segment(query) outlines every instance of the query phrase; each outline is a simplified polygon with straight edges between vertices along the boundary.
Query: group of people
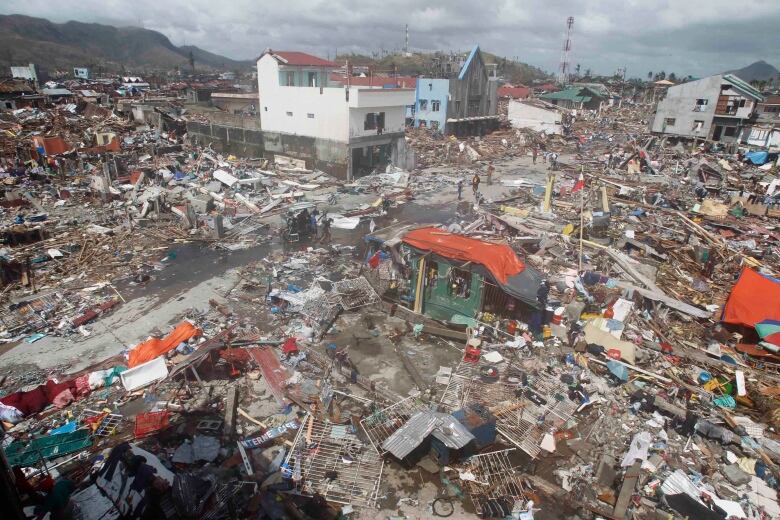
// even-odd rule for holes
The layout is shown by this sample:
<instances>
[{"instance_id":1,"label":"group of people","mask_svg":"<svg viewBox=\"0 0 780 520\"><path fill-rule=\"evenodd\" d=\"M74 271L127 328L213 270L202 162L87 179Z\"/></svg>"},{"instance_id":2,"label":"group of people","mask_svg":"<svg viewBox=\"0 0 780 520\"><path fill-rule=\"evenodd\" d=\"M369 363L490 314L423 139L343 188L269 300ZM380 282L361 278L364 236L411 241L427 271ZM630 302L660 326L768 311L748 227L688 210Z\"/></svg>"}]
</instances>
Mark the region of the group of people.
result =
<instances>
[{"instance_id":1,"label":"group of people","mask_svg":"<svg viewBox=\"0 0 780 520\"><path fill-rule=\"evenodd\" d=\"M319 210L315 207L310 213L306 207L296 215L291 209L287 215L287 232L289 237L297 236L298 237L302 236L311 237L321 242L330 242L331 238L331 226L334 220L328 216L327 213L323 213L321 218L318 218L320 214ZM318 219L322 232L318 233Z\"/></svg>"}]
</instances>

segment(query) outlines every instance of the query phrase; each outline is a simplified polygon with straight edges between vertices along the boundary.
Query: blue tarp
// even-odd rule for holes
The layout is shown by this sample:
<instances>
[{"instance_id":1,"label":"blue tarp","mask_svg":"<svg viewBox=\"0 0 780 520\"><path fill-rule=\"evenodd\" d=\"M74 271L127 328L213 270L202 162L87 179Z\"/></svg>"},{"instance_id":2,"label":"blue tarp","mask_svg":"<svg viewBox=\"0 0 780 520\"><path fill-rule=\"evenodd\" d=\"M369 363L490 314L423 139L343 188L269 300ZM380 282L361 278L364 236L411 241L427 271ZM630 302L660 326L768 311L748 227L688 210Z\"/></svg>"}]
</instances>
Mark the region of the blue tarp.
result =
<instances>
[{"instance_id":1,"label":"blue tarp","mask_svg":"<svg viewBox=\"0 0 780 520\"><path fill-rule=\"evenodd\" d=\"M752 163L756 165L762 165L766 163L768 158L768 152L764 151L755 151L753 152L749 152L744 156Z\"/></svg>"}]
</instances>

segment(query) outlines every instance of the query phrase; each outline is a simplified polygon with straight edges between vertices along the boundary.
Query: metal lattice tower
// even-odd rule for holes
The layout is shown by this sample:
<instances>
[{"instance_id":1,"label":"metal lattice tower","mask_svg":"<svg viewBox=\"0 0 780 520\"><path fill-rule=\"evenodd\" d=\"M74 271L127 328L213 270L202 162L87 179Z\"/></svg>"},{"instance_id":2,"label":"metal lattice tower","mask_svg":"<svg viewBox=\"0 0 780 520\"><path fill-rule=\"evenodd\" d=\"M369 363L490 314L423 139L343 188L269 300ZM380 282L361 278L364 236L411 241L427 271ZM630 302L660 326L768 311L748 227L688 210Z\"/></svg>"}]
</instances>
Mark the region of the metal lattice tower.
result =
<instances>
[{"instance_id":1,"label":"metal lattice tower","mask_svg":"<svg viewBox=\"0 0 780 520\"><path fill-rule=\"evenodd\" d=\"M558 80L559 84L564 85L567 83L570 72L569 54L571 49L571 36L574 22L574 18L570 16L567 19L566 25L567 25L565 37L562 50L561 60L559 68Z\"/></svg>"},{"instance_id":2,"label":"metal lattice tower","mask_svg":"<svg viewBox=\"0 0 780 520\"><path fill-rule=\"evenodd\" d=\"M405 27L405 37L404 54L407 55L409 54L409 33L408 24L406 24Z\"/></svg>"}]
</instances>

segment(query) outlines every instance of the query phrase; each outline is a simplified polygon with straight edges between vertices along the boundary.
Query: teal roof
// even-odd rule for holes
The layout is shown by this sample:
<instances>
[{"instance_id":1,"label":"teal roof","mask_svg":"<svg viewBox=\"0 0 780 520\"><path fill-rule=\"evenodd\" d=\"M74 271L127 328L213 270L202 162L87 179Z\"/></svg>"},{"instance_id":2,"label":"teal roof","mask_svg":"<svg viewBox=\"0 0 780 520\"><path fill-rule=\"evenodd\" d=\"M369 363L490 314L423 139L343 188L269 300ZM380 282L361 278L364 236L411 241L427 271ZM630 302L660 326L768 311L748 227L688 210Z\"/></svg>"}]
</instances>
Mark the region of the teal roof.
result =
<instances>
[{"instance_id":1,"label":"teal roof","mask_svg":"<svg viewBox=\"0 0 780 520\"><path fill-rule=\"evenodd\" d=\"M762 101L763 97L760 91L759 91L743 80L732 74L725 74L723 79L731 83L738 89L742 91L746 96L754 98L757 101Z\"/></svg>"},{"instance_id":2,"label":"teal roof","mask_svg":"<svg viewBox=\"0 0 780 520\"><path fill-rule=\"evenodd\" d=\"M588 103L594 96L598 96L598 93L594 92L589 87L573 87L562 91L547 93L539 96L540 99L551 100L565 100L580 103Z\"/></svg>"}]
</instances>

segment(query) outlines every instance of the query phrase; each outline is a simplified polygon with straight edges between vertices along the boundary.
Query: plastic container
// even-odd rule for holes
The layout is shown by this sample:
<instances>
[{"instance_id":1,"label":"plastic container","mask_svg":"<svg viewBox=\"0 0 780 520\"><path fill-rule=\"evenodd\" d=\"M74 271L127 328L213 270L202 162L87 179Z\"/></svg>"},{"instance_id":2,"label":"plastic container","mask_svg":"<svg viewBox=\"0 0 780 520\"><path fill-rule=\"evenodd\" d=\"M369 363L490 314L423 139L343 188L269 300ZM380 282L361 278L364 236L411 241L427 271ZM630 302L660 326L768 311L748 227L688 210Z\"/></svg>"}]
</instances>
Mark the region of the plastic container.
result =
<instances>
[{"instance_id":1,"label":"plastic container","mask_svg":"<svg viewBox=\"0 0 780 520\"><path fill-rule=\"evenodd\" d=\"M162 430L168 427L170 413L167 409L162 411L137 414L134 431L134 435L136 439L144 437Z\"/></svg>"}]
</instances>

